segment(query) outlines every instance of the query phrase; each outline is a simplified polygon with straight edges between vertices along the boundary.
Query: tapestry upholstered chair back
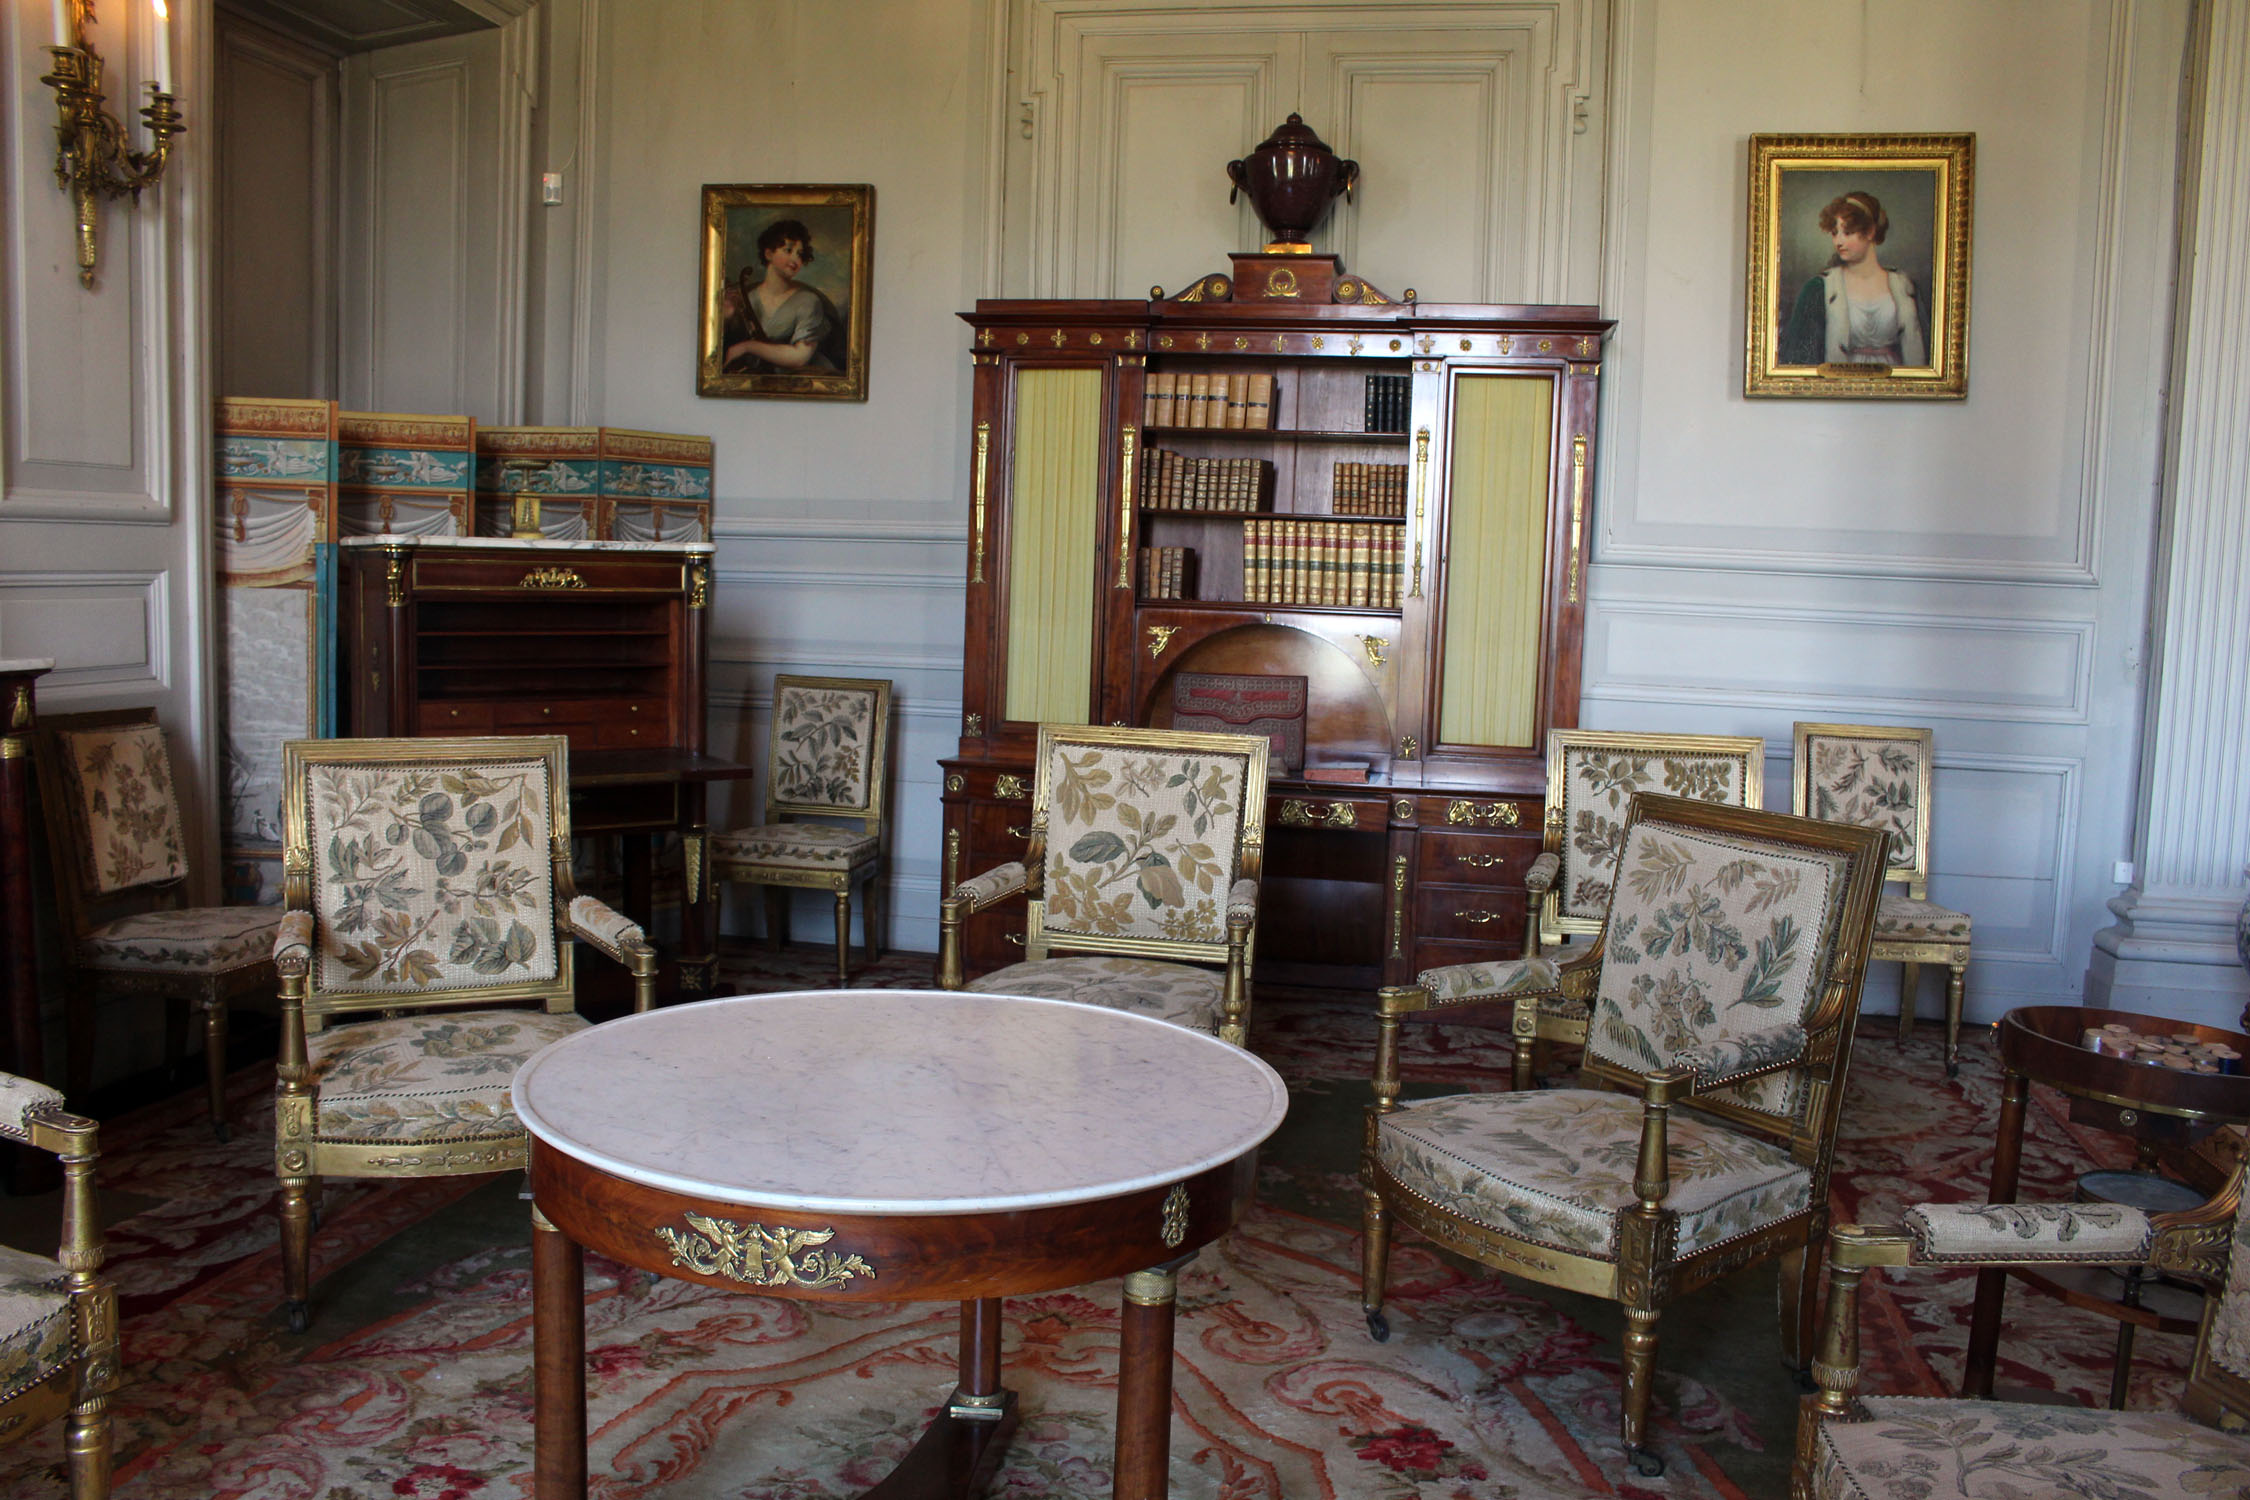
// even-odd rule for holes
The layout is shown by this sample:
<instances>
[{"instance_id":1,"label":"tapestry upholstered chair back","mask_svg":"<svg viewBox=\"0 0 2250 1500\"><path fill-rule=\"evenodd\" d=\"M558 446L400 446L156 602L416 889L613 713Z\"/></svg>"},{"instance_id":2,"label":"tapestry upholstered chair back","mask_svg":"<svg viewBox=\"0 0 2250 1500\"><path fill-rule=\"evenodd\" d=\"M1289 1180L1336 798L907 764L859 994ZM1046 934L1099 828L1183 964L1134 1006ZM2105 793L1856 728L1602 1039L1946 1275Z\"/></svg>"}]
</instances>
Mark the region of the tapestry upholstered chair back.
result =
<instances>
[{"instance_id":1,"label":"tapestry upholstered chair back","mask_svg":"<svg viewBox=\"0 0 2250 1500\"><path fill-rule=\"evenodd\" d=\"M1635 795L1625 809L1610 919L1597 941L1563 963L1547 956L1433 972L1379 993L1377 1053L1361 1168L1365 1222L1364 1305L1375 1337L1389 1337L1383 1307L1391 1219L1510 1274L1619 1301L1627 1313L1621 1436L1643 1474L1663 1469L1646 1432L1659 1318L1668 1301L1745 1264L1779 1259L1783 1359L1802 1370L1809 1350L1835 1136L1885 846L1876 831L1674 797ZM1398 1032L1405 1015L1476 1022L1498 1003L1511 1010L1519 1060L1547 1014L1577 1006L1585 1051L1576 1088L1531 1088L1402 1100Z\"/></svg>"},{"instance_id":2,"label":"tapestry upholstered chair back","mask_svg":"<svg viewBox=\"0 0 2250 1500\"><path fill-rule=\"evenodd\" d=\"M718 882L757 886L764 889L768 942L776 951L788 940L791 891L804 887L834 895L838 985L848 984L849 930L852 889L861 887L864 941L870 963L881 955L884 863L883 830L892 685L888 680L779 675L775 680L762 822L715 836L711 841L711 877Z\"/></svg>"},{"instance_id":3,"label":"tapestry upholstered chair back","mask_svg":"<svg viewBox=\"0 0 2250 1500\"><path fill-rule=\"evenodd\" d=\"M1042 724L1037 745L1026 859L960 883L941 909L941 984L960 985L959 923L973 912L1020 891L1029 895L1024 961L980 978L970 988L993 992L1047 995L1140 1010L1241 1041L1246 1022L1258 879L1262 868L1268 738L1224 733Z\"/></svg>"},{"instance_id":4,"label":"tapestry upholstered chair back","mask_svg":"<svg viewBox=\"0 0 2250 1500\"><path fill-rule=\"evenodd\" d=\"M1829 1292L1814 1371L1820 1390L1802 1399L1790 1491L1795 1500L1981 1500L1985 1496L2036 1495L2045 1500L2117 1500L2127 1497L2250 1495L2250 1217L2242 1213L2243 1163L2210 1201L2187 1211L2160 1214L2114 1203L1925 1204L1906 1207L1895 1224L1839 1224L1831 1235ZM2094 1410L1976 1399L1860 1395L1859 1286L1870 1267L1914 1267L1999 1272L2014 1265L2052 1277L2092 1267L2140 1267L2205 1291L2204 1310L2179 1414L2149 1410Z\"/></svg>"},{"instance_id":5,"label":"tapestry upholstered chair back","mask_svg":"<svg viewBox=\"0 0 2250 1500\"><path fill-rule=\"evenodd\" d=\"M308 1326L311 1193L319 1177L440 1175L498 1171L524 1165L527 1139L508 1099L518 1066L542 1047L586 1025L573 1006L573 939L631 970L637 1011L652 1004L656 956L639 927L572 884L564 738L548 737L292 741L283 750L285 908L272 955L281 980L282 1025L276 1105L276 1145L287 1311L297 1332Z\"/></svg>"},{"instance_id":6,"label":"tapestry upholstered chair back","mask_svg":"<svg viewBox=\"0 0 2250 1500\"><path fill-rule=\"evenodd\" d=\"M106 1252L97 1203L98 1127L93 1120L66 1113L61 1094L35 1081L0 1072L0 1143L55 1155L62 1170L61 1241L51 1256L20 1245L0 1245L0 1444L28 1437L63 1417L71 1500L104 1500L110 1492L112 1437L111 1394L121 1382L115 1288L101 1273Z\"/></svg>"},{"instance_id":7,"label":"tapestry upholstered chair back","mask_svg":"<svg viewBox=\"0 0 2250 1500\"><path fill-rule=\"evenodd\" d=\"M1877 913L1873 959L1900 963L1899 1036L1912 1034L1921 964L1927 962L1947 965L1945 1061L1948 1075L1957 1074L1959 1032L1971 946L1971 917L1928 900L1932 826L1933 734L1929 728L1798 722L1793 731L1792 804L1798 814L1882 829L1890 836L1885 891Z\"/></svg>"},{"instance_id":8,"label":"tapestry upholstered chair back","mask_svg":"<svg viewBox=\"0 0 2250 1500\"><path fill-rule=\"evenodd\" d=\"M1763 794L1764 741L1759 738L1600 731L1551 730L1548 737L1548 788L1542 850L1527 874L1526 955L1601 930L1616 881L1627 805L1635 794L1674 795L1727 806L1758 808Z\"/></svg>"},{"instance_id":9,"label":"tapestry upholstered chair back","mask_svg":"<svg viewBox=\"0 0 2250 1500\"><path fill-rule=\"evenodd\" d=\"M190 877L181 812L163 730L149 707L42 718L34 753L54 872L56 901L66 939L67 1079L70 1093L82 1099L89 1085L101 1005L111 997L146 996L202 1012L207 1100L211 1121L223 1140L228 1004L273 993L271 955L278 910L253 906L193 907L186 903ZM185 1026L166 1028L172 1046L184 1053Z\"/></svg>"}]
</instances>

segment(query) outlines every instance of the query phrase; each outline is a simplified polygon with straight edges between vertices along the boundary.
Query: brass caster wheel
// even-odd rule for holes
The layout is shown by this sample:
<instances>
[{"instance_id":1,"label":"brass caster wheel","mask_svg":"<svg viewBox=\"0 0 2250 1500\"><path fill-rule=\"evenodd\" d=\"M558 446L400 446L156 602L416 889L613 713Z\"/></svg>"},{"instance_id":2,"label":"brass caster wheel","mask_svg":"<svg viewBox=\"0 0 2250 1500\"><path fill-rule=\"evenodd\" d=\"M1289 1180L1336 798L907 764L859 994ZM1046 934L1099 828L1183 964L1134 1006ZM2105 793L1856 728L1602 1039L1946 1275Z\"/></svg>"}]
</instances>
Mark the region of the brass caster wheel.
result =
<instances>
[{"instance_id":1,"label":"brass caster wheel","mask_svg":"<svg viewBox=\"0 0 2250 1500\"><path fill-rule=\"evenodd\" d=\"M1371 1337L1377 1342L1387 1342L1391 1332L1387 1319L1380 1309L1366 1311L1367 1324Z\"/></svg>"},{"instance_id":2,"label":"brass caster wheel","mask_svg":"<svg viewBox=\"0 0 2250 1500\"><path fill-rule=\"evenodd\" d=\"M290 1300L284 1303L288 1326L291 1333L301 1335L309 1330L310 1318L309 1303L301 1300Z\"/></svg>"},{"instance_id":3,"label":"brass caster wheel","mask_svg":"<svg viewBox=\"0 0 2250 1500\"><path fill-rule=\"evenodd\" d=\"M1636 1473L1644 1477L1659 1477L1664 1473L1666 1466L1664 1458L1653 1450L1645 1448L1628 1449L1628 1456Z\"/></svg>"}]
</instances>

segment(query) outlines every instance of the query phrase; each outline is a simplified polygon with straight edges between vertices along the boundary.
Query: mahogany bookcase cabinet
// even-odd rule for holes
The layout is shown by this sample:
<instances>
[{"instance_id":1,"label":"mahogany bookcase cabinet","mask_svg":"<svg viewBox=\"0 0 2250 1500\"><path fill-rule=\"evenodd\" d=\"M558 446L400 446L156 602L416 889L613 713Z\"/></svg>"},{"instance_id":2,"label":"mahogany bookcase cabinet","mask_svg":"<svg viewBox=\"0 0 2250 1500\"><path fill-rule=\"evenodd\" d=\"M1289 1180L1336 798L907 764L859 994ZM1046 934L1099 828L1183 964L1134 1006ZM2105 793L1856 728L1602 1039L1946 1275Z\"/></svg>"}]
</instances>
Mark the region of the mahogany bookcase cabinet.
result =
<instances>
[{"instance_id":1,"label":"mahogany bookcase cabinet","mask_svg":"<svg viewBox=\"0 0 2250 1500\"><path fill-rule=\"evenodd\" d=\"M1024 855L1036 727L1042 721L1165 726L1180 671L1306 677L1306 774L1272 779L1257 960L1261 980L1342 988L1403 981L1425 966L1521 954L1525 872L1542 842L1546 731L1576 725L1601 352L1610 323L1589 306L1435 305L1389 297L1326 256L1249 254L1180 293L1147 300L984 300L968 314L974 372L962 735L944 770L946 884ZM1183 425L1187 391L1262 391L1271 377L1266 426ZM972 922L964 952L972 974L1015 961L1024 932L1020 903ZM1151 568L1156 548L1192 551L1192 567ZM1403 515L1365 516L1370 488ZM1388 559L1391 579L1357 583L1374 559ZM1336 767L1367 766L1365 783L1335 781Z\"/></svg>"}]
</instances>

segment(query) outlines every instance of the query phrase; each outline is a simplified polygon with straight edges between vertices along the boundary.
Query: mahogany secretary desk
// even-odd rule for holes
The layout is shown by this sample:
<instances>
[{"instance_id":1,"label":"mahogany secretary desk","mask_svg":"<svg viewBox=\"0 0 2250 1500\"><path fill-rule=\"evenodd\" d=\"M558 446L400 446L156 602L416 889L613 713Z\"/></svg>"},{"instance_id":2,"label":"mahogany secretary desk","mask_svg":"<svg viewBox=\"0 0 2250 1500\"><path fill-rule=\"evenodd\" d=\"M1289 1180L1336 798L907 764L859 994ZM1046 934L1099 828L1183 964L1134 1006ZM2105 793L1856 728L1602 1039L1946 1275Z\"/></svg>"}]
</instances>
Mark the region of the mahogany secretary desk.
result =
<instances>
[{"instance_id":1,"label":"mahogany secretary desk","mask_svg":"<svg viewBox=\"0 0 2250 1500\"><path fill-rule=\"evenodd\" d=\"M1270 982L1358 988L1405 981L1423 967L1521 954L1525 871L1542 843L1546 731L1576 725L1601 351L1610 324L1593 307L1436 304L1389 296L1326 255L1235 254L1233 270L1150 300L983 300L968 314L974 370L963 717L957 754L943 761L945 885L1024 855L1037 723L1167 724L1179 672L1305 677L1307 775L1275 774L1269 796L1257 973ZM1019 900L971 923L964 953L973 974L1015 961L1023 927ZM1271 385L1262 429L1254 393L1243 425L1195 424L1179 393ZM1337 782L1323 764L1366 766L1366 782ZM1180 475L1234 475L1205 486Z\"/></svg>"}]
</instances>

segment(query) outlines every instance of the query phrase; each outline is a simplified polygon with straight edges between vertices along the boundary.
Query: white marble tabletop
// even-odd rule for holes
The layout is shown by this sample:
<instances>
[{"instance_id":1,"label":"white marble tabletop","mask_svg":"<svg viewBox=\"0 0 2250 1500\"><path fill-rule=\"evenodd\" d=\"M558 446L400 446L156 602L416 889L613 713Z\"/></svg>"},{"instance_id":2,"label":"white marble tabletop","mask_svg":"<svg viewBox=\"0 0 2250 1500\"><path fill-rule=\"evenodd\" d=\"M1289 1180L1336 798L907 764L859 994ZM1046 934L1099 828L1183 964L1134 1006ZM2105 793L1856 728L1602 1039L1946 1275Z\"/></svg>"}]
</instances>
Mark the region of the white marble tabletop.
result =
<instances>
[{"instance_id":1,"label":"white marble tabletop","mask_svg":"<svg viewBox=\"0 0 2250 1500\"><path fill-rule=\"evenodd\" d=\"M1046 999L918 990L831 990L725 998L632 1015L565 1038L532 1057L515 1075L514 1109L533 1137L617 1177L671 1191L760 1207L861 1214L930 1214L1030 1208L1095 1200L1177 1180L1240 1157L1275 1131L1288 1109L1285 1084L1264 1060L1212 1037L1135 1014Z\"/></svg>"},{"instance_id":2,"label":"white marble tabletop","mask_svg":"<svg viewBox=\"0 0 2250 1500\"><path fill-rule=\"evenodd\" d=\"M52 670L54 663L53 659L21 658L23 659L0 659L0 673L15 673Z\"/></svg>"},{"instance_id":3,"label":"white marble tabletop","mask_svg":"<svg viewBox=\"0 0 2250 1500\"><path fill-rule=\"evenodd\" d=\"M420 536L397 534L344 536L339 543L344 547L375 547L513 549L538 552L563 551L621 553L644 552L668 552L694 554L715 554L715 543L659 542L500 537Z\"/></svg>"}]
</instances>

